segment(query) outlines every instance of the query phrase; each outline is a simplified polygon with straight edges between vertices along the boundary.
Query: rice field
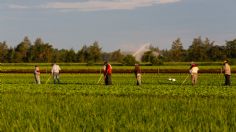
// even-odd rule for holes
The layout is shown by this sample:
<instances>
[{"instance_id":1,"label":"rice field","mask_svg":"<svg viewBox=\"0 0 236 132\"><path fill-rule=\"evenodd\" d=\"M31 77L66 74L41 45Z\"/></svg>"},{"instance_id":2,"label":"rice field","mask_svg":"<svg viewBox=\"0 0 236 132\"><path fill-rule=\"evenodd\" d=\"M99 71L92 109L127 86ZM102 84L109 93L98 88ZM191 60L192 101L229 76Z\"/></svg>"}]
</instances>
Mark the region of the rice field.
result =
<instances>
[{"instance_id":1,"label":"rice field","mask_svg":"<svg viewBox=\"0 0 236 132\"><path fill-rule=\"evenodd\" d=\"M236 75L231 75L232 86L224 86L224 78L222 74L199 74L198 82L196 86L192 86L188 74L142 74L142 86L136 86L135 78L133 74L112 74L113 85L109 86L105 86L102 81L98 83L98 80L101 74L60 74L61 84L54 84L52 79L46 84L47 79L49 78L49 74L41 74L41 80L42 84L39 85L35 84L33 74L0 74L1 78L1 83L0 92L1 96L0 119L0 131L80 131L182 131L236 131ZM177 80L175 81L170 81L170 78Z\"/></svg>"}]
</instances>

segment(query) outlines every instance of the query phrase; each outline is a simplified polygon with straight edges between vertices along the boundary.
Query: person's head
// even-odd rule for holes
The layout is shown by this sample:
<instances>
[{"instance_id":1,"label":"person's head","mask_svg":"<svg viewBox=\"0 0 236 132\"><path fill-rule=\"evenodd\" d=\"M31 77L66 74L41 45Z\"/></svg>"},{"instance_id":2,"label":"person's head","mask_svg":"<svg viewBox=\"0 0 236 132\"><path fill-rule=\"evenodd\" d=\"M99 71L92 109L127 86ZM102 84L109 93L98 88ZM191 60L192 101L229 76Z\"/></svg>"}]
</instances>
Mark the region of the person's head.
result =
<instances>
[{"instance_id":1,"label":"person's head","mask_svg":"<svg viewBox=\"0 0 236 132\"><path fill-rule=\"evenodd\" d=\"M39 66L35 65L35 68Z\"/></svg>"},{"instance_id":2,"label":"person's head","mask_svg":"<svg viewBox=\"0 0 236 132\"><path fill-rule=\"evenodd\" d=\"M223 64L225 64L229 62L227 59L225 60L224 60Z\"/></svg>"},{"instance_id":3,"label":"person's head","mask_svg":"<svg viewBox=\"0 0 236 132\"><path fill-rule=\"evenodd\" d=\"M190 66L193 67L197 67L197 64L194 63Z\"/></svg>"},{"instance_id":4,"label":"person's head","mask_svg":"<svg viewBox=\"0 0 236 132\"><path fill-rule=\"evenodd\" d=\"M104 65L108 64L108 61L104 61Z\"/></svg>"}]
</instances>

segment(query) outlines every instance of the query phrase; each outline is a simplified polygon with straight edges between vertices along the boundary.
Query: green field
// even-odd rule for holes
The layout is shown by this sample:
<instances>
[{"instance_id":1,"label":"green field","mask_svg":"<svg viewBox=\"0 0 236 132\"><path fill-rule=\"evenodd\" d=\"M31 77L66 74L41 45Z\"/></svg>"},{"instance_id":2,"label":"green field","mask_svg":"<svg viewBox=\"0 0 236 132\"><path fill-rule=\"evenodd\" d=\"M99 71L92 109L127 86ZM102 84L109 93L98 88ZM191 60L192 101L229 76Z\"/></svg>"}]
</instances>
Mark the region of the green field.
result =
<instances>
[{"instance_id":1,"label":"green field","mask_svg":"<svg viewBox=\"0 0 236 132\"><path fill-rule=\"evenodd\" d=\"M143 74L141 86L135 86L134 74L113 74L113 86L105 86L101 83L97 84L100 74L61 74L61 84L57 85L52 84L52 79L48 84L44 84L50 75L44 74L41 75L42 84L38 85L34 84L33 74L0 74L1 78L1 87L0 91L1 96L0 119L0 131L80 131L182 131L236 131L236 76L232 74L232 86L223 86L224 78L222 74L200 74L197 86L192 86L189 78L183 85L182 83L188 74ZM176 78L176 82L169 81L168 78Z\"/></svg>"}]
</instances>

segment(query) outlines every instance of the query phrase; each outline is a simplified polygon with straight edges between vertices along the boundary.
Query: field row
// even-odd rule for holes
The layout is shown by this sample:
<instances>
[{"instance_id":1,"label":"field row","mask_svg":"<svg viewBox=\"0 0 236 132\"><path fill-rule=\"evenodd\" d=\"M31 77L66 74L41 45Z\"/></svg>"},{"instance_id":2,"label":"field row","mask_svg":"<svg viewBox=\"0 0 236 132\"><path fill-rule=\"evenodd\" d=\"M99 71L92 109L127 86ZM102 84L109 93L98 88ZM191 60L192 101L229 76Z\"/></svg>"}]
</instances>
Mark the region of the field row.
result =
<instances>
[{"instance_id":1,"label":"field row","mask_svg":"<svg viewBox=\"0 0 236 132\"><path fill-rule=\"evenodd\" d=\"M113 74L112 78L113 82L113 86L104 86L103 81L97 82L102 74L61 74L60 79L62 84L53 84L52 77L47 85L46 82L50 76L47 74L41 74L41 85L35 85L34 78L33 74L4 74L2 81L2 91L6 93L18 92L37 93L42 93L65 94L73 94L96 95L116 95L120 96L127 95L133 95L166 96L206 96L208 97L213 96L232 97L236 96L236 77L232 75L232 87L224 86L224 79L223 75L219 74L200 74L199 77L197 86L192 86L191 83L190 76L187 74L142 74L142 86L135 86L136 82L133 74ZM170 78L174 79L177 81L170 81Z\"/></svg>"}]
</instances>

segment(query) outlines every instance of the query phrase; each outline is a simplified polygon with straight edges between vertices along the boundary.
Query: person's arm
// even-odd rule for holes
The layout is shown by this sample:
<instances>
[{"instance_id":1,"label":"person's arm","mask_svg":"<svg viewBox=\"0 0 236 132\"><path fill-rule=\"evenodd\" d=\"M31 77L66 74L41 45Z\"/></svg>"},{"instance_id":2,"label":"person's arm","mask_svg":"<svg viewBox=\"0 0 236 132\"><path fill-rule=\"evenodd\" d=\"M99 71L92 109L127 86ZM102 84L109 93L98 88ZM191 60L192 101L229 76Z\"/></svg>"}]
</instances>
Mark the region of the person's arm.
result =
<instances>
[{"instance_id":1,"label":"person's arm","mask_svg":"<svg viewBox=\"0 0 236 132\"><path fill-rule=\"evenodd\" d=\"M103 73L105 76L107 71L106 70L106 65L104 65L103 68Z\"/></svg>"},{"instance_id":2,"label":"person's arm","mask_svg":"<svg viewBox=\"0 0 236 132\"><path fill-rule=\"evenodd\" d=\"M225 73L226 69L226 68L225 64L222 68L222 72Z\"/></svg>"},{"instance_id":3,"label":"person's arm","mask_svg":"<svg viewBox=\"0 0 236 132\"><path fill-rule=\"evenodd\" d=\"M60 72L61 69L59 65L58 64L58 69Z\"/></svg>"},{"instance_id":4,"label":"person's arm","mask_svg":"<svg viewBox=\"0 0 236 132\"><path fill-rule=\"evenodd\" d=\"M40 74L40 70L38 66L36 69L37 74Z\"/></svg>"},{"instance_id":5,"label":"person's arm","mask_svg":"<svg viewBox=\"0 0 236 132\"><path fill-rule=\"evenodd\" d=\"M193 72L192 67L189 71L190 74L192 74L192 70Z\"/></svg>"},{"instance_id":6,"label":"person's arm","mask_svg":"<svg viewBox=\"0 0 236 132\"><path fill-rule=\"evenodd\" d=\"M51 74L53 74L54 69L54 65L53 67L52 65Z\"/></svg>"}]
</instances>

